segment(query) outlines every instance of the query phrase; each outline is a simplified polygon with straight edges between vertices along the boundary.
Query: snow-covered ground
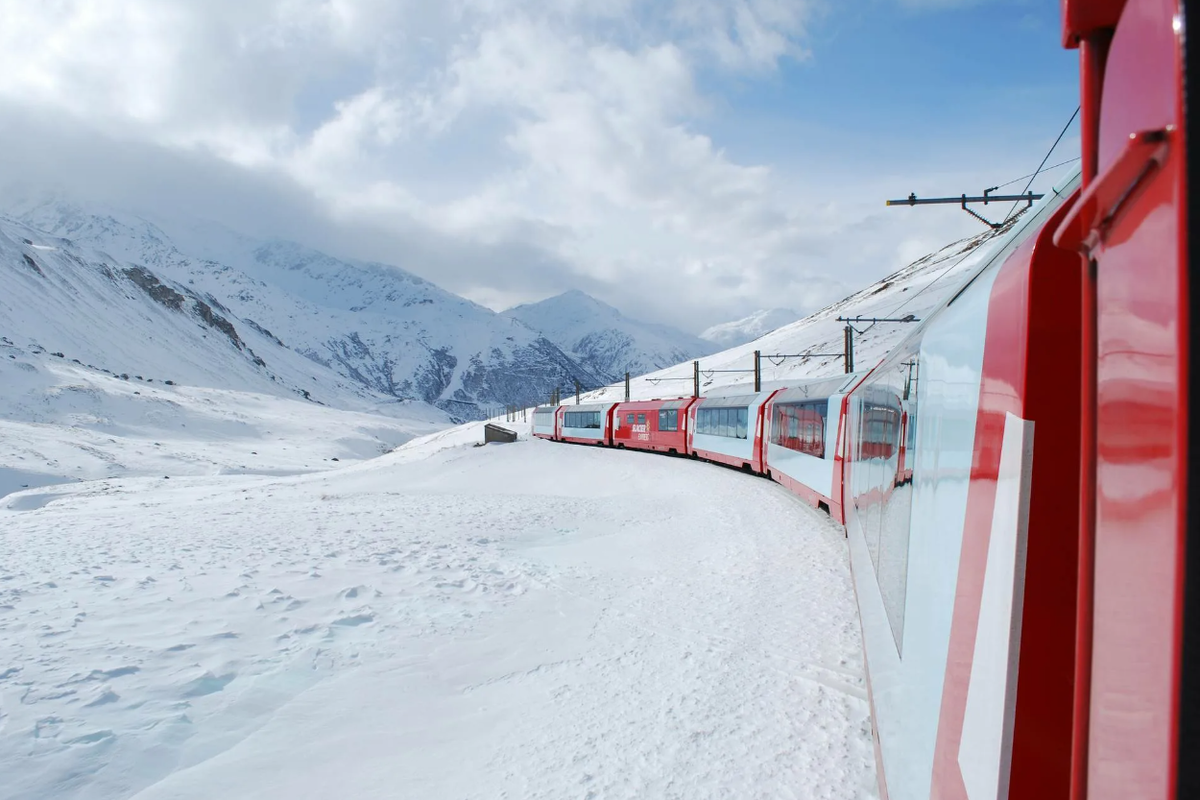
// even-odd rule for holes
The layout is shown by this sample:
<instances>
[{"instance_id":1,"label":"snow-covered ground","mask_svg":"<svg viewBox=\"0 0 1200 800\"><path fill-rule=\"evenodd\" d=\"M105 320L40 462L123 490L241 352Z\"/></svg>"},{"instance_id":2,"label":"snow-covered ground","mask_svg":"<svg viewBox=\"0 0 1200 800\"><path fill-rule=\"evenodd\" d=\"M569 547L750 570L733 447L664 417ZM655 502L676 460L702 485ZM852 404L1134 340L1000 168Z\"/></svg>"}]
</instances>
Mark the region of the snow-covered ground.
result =
<instances>
[{"instance_id":1,"label":"snow-covered ground","mask_svg":"<svg viewBox=\"0 0 1200 800\"><path fill-rule=\"evenodd\" d=\"M477 448L478 424L420 438L381 458L317 474L130 478L26 490L0 502L0 798L303 798L679 797L874 798L873 754L857 621L841 530L769 481L691 460L532 441Z\"/></svg>"},{"instance_id":2,"label":"snow-covered ground","mask_svg":"<svg viewBox=\"0 0 1200 800\"><path fill-rule=\"evenodd\" d=\"M168 477L244 473L274 475L313 472L381 455L408 441L448 426L446 414L423 403L357 401L355 410L333 408L293 396L190 385L166 385L162 381L126 380L49 355L0 344L0 506L7 494L24 488L75 481L138 476Z\"/></svg>"}]
</instances>

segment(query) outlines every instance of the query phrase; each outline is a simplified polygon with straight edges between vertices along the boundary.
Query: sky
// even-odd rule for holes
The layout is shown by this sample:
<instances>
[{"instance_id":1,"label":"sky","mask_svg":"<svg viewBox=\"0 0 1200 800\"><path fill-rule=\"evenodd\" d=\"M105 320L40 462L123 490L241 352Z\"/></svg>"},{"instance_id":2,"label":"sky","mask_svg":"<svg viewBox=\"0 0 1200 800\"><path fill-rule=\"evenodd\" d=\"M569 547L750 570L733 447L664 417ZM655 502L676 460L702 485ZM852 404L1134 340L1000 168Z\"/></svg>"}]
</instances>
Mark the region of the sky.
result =
<instances>
[{"instance_id":1,"label":"sky","mask_svg":"<svg viewBox=\"0 0 1200 800\"><path fill-rule=\"evenodd\" d=\"M695 331L772 306L813 312L951 241L984 229L956 207L885 208L885 199L971 193L1033 173L1078 105L1077 54L1060 49L1058 3L1033 0L175 0L0 0L0 185L8 198L54 191L80 201L220 221L252 236L290 238L339 256L391 263L496 310L578 288L635 316ZM1070 127L1048 164L1078 155L1078 129ZM1033 185L1036 191L1063 175L1060 167Z\"/></svg>"}]
</instances>

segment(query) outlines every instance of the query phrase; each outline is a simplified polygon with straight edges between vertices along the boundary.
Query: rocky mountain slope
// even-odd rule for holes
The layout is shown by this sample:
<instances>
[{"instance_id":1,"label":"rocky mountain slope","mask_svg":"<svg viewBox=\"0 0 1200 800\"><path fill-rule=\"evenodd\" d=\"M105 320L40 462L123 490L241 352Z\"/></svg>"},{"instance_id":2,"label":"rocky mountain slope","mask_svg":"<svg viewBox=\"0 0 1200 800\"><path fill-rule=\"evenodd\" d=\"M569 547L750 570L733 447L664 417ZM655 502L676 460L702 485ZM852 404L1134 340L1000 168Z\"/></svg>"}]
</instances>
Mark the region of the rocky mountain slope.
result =
<instances>
[{"instance_id":1,"label":"rocky mountain slope","mask_svg":"<svg viewBox=\"0 0 1200 800\"><path fill-rule=\"evenodd\" d=\"M616 309L580 291L570 291L536 303L521 305L504 312L504 316L517 320L538 331L569 354L579 363L598 377L598 384L622 380L626 371L636 376L710 353L717 349L713 344L669 326L647 323L628 318Z\"/></svg>"},{"instance_id":2,"label":"rocky mountain slope","mask_svg":"<svg viewBox=\"0 0 1200 800\"><path fill-rule=\"evenodd\" d=\"M397 268L382 264L340 260L291 242L252 240L215 225L174 222L163 224L130 214L94 211L61 201L31 202L10 210L0 225L23 227L31 234L16 233L17 238L54 238L66 257L102 264L119 281L131 281L165 313L203 318L216 314L228 324L222 334L237 350L248 348L264 360L267 350L290 362L296 354L348 382L385 396L434 405L457 419L482 418L488 408L509 403L529 405L547 396L553 387L570 387L576 379L593 386L599 379L538 333L514 319L497 314ZM44 308L35 293L27 316L74 315L73 306L109 307L116 317L129 313L124 300L113 306L96 293L100 287L91 278L73 294L61 296L58 309ZM88 331L96 324L111 330L94 312L69 332L62 347L87 338L103 344L105 334ZM139 350L139 358L157 359L171 352L174 333L163 332L155 338L163 346ZM12 329L13 316L0 316L0 328ZM15 253L4 262L12 270L22 256ZM137 363L120 369L151 370Z\"/></svg>"}]
</instances>

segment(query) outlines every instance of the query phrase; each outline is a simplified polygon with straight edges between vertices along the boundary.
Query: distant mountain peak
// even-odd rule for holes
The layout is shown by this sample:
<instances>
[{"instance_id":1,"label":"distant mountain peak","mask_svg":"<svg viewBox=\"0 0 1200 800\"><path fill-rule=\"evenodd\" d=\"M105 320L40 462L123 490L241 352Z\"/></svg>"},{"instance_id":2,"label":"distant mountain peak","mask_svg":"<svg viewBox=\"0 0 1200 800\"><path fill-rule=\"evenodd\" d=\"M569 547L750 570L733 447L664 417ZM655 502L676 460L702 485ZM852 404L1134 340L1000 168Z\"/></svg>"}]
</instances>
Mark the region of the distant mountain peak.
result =
<instances>
[{"instance_id":1,"label":"distant mountain peak","mask_svg":"<svg viewBox=\"0 0 1200 800\"><path fill-rule=\"evenodd\" d=\"M804 315L789 309L775 308L757 311L741 319L712 326L700 334L701 338L723 348L733 347L753 341L777 329L793 323L801 319Z\"/></svg>"},{"instance_id":2,"label":"distant mountain peak","mask_svg":"<svg viewBox=\"0 0 1200 800\"><path fill-rule=\"evenodd\" d=\"M252 239L210 222L148 219L132 213L85 206L60 199L18 203L0 219L0 235L11 225L18 241L56 236L74 259L55 260L56 280L84 282L91 295L49 295L24 275L29 295L21 315L32 328L32 319L74 316L80 324L62 333L64 353L72 345L100 364L104 355L125 352L118 371L141 368L136 362L172 364L177 353L193 359L207 386L222 387L225 355L213 356L210 338L184 342L174 327L160 335L125 322L140 312L120 287L92 273L131 275L139 278L143 295L168 298L171 311L194 306L204 323L235 344L251 331L287 353L262 349L266 365L251 361L250 370L269 370L276 359L307 360L325 368L309 382L336 377L374 394L429 403L460 419L480 418L500 404L531 405L548 398L554 388L597 384L601 379L534 330L391 265L343 260L293 241ZM17 245L0 264L0 275L33 271ZM0 335L19 333L16 312L0 317ZM267 373L245 377L246 381L277 380ZM139 350L129 338L155 343Z\"/></svg>"},{"instance_id":3,"label":"distant mountain peak","mask_svg":"<svg viewBox=\"0 0 1200 800\"><path fill-rule=\"evenodd\" d=\"M626 372L639 375L710 353L715 349L711 344L692 335L668 326L631 319L615 308L576 288L535 303L521 305L505 311L504 315L518 320L543 335L605 381L610 383L620 381Z\"/></svg>"}]
</instances>

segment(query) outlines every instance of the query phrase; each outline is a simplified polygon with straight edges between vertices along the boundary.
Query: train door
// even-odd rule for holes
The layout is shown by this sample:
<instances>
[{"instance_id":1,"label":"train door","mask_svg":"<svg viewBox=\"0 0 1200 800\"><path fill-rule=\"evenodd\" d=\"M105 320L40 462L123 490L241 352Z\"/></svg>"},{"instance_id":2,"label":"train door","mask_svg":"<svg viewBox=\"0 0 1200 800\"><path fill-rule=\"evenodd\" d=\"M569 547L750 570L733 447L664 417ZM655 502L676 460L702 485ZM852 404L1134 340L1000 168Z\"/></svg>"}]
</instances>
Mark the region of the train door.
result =
<instances>
[{"instance_id":1,"label":"train door","mask_svg":"<svg viewBox=\"0 0 1200 800\"><path fill-rule=\"evenodd\" d=\"M1197 56L1185 48L1186 19L1200 14L1200 3L1174 0L1133 0L1103 3L1069 0L1064 3L1064 36L1081 50L1084 195L1057 235L1060 243L1083 251L1089 284L1084 296L1086 342L1092 353L1085 360L1084 453L1093 452L1094 472L1083 482L1085 520L1081 532L1083 599L1080 621L1074 797L1101 800L1134 797L1162 800L1200 796L1200 740L1197 616L1200 612L1198 530L1197 480L1188 458L1200 459L1200 435L1186 423L1198 383L1187 357L1200 343L1190 318L1200 299L1196 283L1189 280L1189 226L1200 231L1200 214L1188 205L1187 149L1194 144L1195 107L1184 109L1184 78L1195 73Z\"/></svg>"}]
</instances>

